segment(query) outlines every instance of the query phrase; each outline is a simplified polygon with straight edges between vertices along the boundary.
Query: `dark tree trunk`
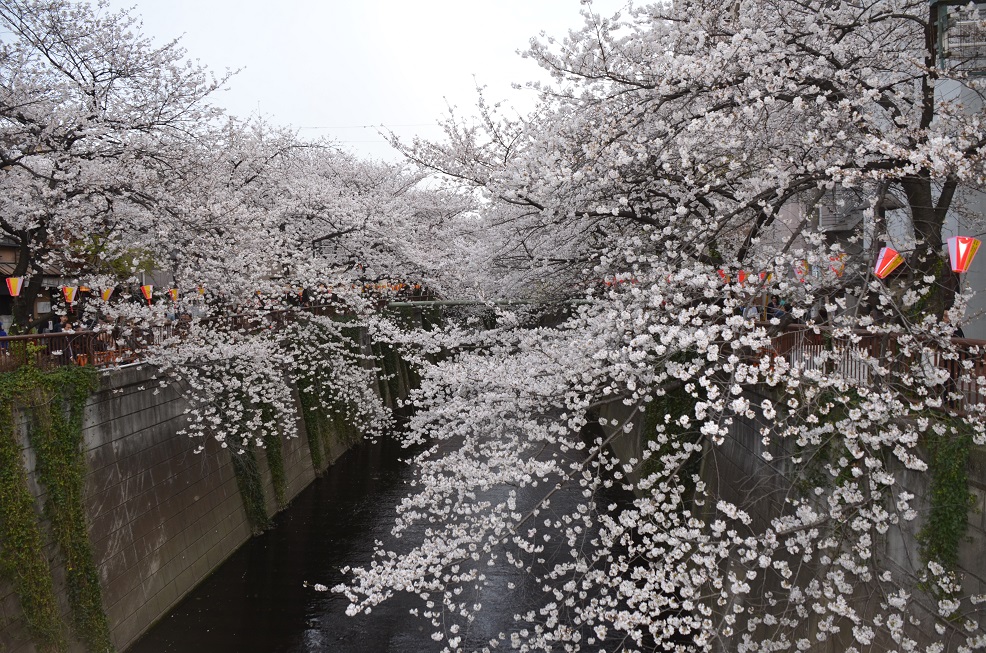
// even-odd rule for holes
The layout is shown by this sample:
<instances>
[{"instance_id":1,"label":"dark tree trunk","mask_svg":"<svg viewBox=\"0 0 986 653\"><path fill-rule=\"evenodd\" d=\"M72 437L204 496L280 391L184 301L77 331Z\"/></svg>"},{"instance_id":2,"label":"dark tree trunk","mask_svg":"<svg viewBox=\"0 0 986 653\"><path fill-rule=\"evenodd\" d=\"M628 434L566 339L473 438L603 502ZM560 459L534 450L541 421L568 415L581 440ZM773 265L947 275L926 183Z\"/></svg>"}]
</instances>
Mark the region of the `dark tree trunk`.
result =
<instances>
[{"instance_id":1,"label":"dark tree trunk","mask_svg":"<svg viewBox=\"0 0 986 653\"><path fill-rule=\"evenodd\" d=\"M921 315L934 315L940 319L946 310L952 306L958 287L956 275L951 271L943 245L942 232L946 215L954 193L954 183L946 181L937 205L934 201L931 176L924 172L919 176L904 178L900 183L907 198L917 244L908 257L909 273L903 283L910 286L928 276L936 278L930 290L917 305L915 318Z\"/></svg>"},{"instance_id":2,"label":"dark tree trunk","mask_svg":"<svg viewBox=\"0 0 986 653\"><path fill-rule=\"evenodd\" d=\"M18 296L12 298L12 307L13 319L10 330L12 334L24 333L52 318L50 313L36 320L33 317L36 301L41 294L43 286L43 272L36 263L32 254L32 240L36 239L40 240L46 237L45 229L39 229L32 232L23 231L17 232L15 239L18 246L18 259L12 276L29 277Z\"/></svg>"}]
</instances>

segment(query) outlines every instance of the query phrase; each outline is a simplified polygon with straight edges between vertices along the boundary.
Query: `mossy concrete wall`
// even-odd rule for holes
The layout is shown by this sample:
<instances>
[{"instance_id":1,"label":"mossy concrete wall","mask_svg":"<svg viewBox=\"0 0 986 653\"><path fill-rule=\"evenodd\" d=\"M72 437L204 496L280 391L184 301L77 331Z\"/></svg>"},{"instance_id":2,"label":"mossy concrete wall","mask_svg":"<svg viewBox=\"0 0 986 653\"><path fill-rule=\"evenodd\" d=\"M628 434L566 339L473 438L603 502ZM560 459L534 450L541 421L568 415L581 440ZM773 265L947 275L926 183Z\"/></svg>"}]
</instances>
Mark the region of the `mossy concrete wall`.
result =
<instances>
[{"instance_id":1,"label":"mossy concrete wall","mask_svg":"<svg viewBox=\"0 0 986 653\"><path fill-rule=\"evenodd\" d=\"M211 441L204 442L176 435L184 423L185 401L175 387L159 388L150 368L130 367L101 374L100 386L87 403L84 427L84 443L89 470L86 482L86 505L95 560L100 574L104 604L116 648L122 651L249 538L252 532L236 482L230 453ZM25 634L20 602L8 583L0 582L0 653L32 653L36 650ZM283 454L288 502L316 477L299 410L300 436L284 442ZM33 479L34 457L22 432L24 458L40 515L43 489ZM56 547L48 545L57 592L64 602L64 573ZM276 509L272 480L262 451L258 453L259 468L263 474L269 513ZM332 445L329 457L341 455L344 445ZM199 444L206 450L195 454Z\"/></svg>"}]
</instances>

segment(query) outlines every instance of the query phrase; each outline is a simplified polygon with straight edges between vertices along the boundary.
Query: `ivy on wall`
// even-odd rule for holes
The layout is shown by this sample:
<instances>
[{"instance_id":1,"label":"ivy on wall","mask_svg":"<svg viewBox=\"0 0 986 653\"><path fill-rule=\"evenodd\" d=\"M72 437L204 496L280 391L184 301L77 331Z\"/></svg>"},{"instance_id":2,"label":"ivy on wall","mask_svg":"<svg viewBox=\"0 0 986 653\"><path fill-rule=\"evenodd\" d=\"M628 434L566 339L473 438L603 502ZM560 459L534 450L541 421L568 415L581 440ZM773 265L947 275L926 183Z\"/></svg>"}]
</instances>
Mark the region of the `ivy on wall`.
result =
<instances>
[{"instance_id":1,"label":"ivy on wall","mask_svg":"<svg viewBox=\"0 0 986 653\"><path fill-rule=\"evenodd\" d=\"M239 452L232 455L234 473L248 519L255 535L269 528L271 521L267 513L265 496L262 479L253 445L251 445Z\"/></svg>"},{"instance_id":2,"label":"ivy on wall","mask_svg":"<svg viewBox=\"0 0 986 653\"><path fill-rule=\"evenodd\" d=\"M348 416L349 412L346 406L342 404L326 393L319 393L319 388L309 388L300 392L302 410L313 466L317 474L323 473L330 461L328 460L333 442L345 445L351 445L360 441L363 436Z\"/></svg>"},{"instance_id":3,"label":"ivy on wall","mask_svg":"<svg viewBox=\"0 0 986 653\"><path fill-rule=\"evenodd\" d=\"M322 410L318 410L318 402L314 391L307 385L299 388L299 396L310 454L315 472L319 475L324 471L325 459L323 452L323 432L325 428Z\"/></svg>"},{"instance_id":4,"label":"ivy on wall","mask_svg":"<svg viewBox=\"0 0 986 653\"><path fill-rule=\"evenodd\" d=\"M0 401L0 544L0 574L11 582L21 604L29 634L42 653L51 653L65 650L66 644L53 586L51 571L43 551L43 538L34 507L34 499L28 487L27 473L23 465L21 447L15 436L15 431L12 402L3 397Z\"/></svg>"},{"instance_id":5,"label":"ivy on wall","mask_svg":"<svg viewBox=\"0 0 986 653\"><path fill-rule=\"evenodd\" d=\"M108 622L102 604L101 588L90 541L84 503L84 488L87 469L82 448L82 421L86 400L96 386L96 372L90 368L68 366L45 372L30 362L34 357L28 356L28 364L0 375L0 430L3 485L3 542L23 542L31 546L5 546L0 549L4 570L14 574L13 583L18 592L30 631L43 650L62 650L65 645L57 619L57 607L51 587L50 569L44 574L40 529L27 486L15 432L14 408L23 410L29 421L29 439L36 456L36 475L45 492L44 512L64 561L68 596L74 634L89 652L113 651Z\"/></svg>"},{"instance_id":6,"label":"ivy on wall","mask_svg":"<svg viewBox=\"0 0 986 653\"><path fill-rule=\"evenodd\" d=\"M257 457L255 440L240 450L232 453L233 472L253 534L258 534L269 528L272 522L267 510L264 483ZM260 438L271 477L275 500L279 508L286 507L286 475L283 454L282 434L278 428L265 428ZM272 424L274 412L271 407L263 407L265 418L265 424Z\"/></svg>"},{"instance_id":7,"label":"ivy on wall","mask_svg":"<svg viewBox=\"0 0 986 653\"><path fill-rule=\"evenodd\" d=\"M279 507L283 508L286 504L286 476L283 453L282 435L278 429L268 428L264 433L262 438L268 466L271 476L275 499Z\"/></svg>"},{"instance_id":8,"label":"ivy on wall","mask_svg":"<svg viewBox=\"0 0 986 653\"><path fill-rule=\"evenodd\" d=\"M969 511L973 504L974 498L969 489L968 467L973 438L970 432L951 425L940 433L930 431L925 439L930 477L929 499L930 508L927 520L917 535L925 562L937 562L946 569L954 571L958 568L959 548L967 532Z\"/></svg>"}]
</instances>

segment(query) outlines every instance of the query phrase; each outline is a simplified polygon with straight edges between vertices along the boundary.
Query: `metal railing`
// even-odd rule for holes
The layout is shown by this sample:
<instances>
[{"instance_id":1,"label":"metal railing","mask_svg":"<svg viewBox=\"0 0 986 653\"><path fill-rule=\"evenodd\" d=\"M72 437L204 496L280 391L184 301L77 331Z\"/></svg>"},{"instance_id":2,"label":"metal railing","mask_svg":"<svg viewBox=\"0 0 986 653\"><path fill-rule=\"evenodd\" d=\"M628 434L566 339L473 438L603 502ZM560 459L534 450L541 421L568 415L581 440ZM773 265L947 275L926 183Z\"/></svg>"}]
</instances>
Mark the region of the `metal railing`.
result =
<instances>
[{"instance_id":1,"label":"metal railing","mask_svg":"<svg viewBox=\"0 0 986 653\"><path fill-rule=\"evenodd\" d=\"M162 344L186 330L188 325L180 320L163 325L148 327L107 326L96 330L21 335L0 337L0 371L7 371L31 361L37 366L47 369L63 365L92 365L99 368L141 362L149 346ZM345 308L337 304L323 304L264 311L218 315L201 320L200 324L247 332L255 332L283 327L301 312L311 315L338 317L346 315Z\"/></svg>"},{"instance_id":2,"label":"metal railing","mask_svg":"<svg viewBox=\"0 0 986 653\"><path fill-rule=\"evenodd\" d=\"M793 324L785 332L774 337L771 342L772 354L783 358L791 365L803 371L816 371L838 375L855 384L866 385L911 377L916 366L927 375L940 372L946 378L936 399L941 399L944 408L960 413L968 413L973 406L986 402L986 340L952 338L953 351L917 347L903 348L896 335L857 330L837 337L832 329L808 327ZM911 387L915 393L915 400L925 400L917 392L918 382Z\"/></svg>"},{"instance_id":3,"label":"metal railing","mask_svg":"<svg viewBox=\"0 0 986 653\"><path fill-rule=\"evenodd\" d=\"M0 337L0 371L8 371L31 362L44 370L66 365L105 367L137 362L142 358L143 353L149 346L160 343L173 334L172 325L158 327L66 332L20 335Z\"/></svg>"}]
</instances>

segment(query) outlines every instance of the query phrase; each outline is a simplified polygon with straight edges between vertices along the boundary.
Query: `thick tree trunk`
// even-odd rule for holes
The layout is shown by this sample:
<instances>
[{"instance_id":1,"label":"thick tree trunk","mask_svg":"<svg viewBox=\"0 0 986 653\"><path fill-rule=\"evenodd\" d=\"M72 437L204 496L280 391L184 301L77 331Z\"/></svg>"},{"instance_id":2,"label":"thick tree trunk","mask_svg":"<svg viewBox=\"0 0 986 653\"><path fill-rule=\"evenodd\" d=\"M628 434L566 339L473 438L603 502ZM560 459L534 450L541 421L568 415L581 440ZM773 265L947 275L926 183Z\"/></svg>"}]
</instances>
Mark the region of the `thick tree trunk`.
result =
<instances>
[{"instance_id":1,"label":"thick tree trunk","mask_svg":"<svg viewBox=\"0 0 986 653\"><path fill-rule=\"evenodd\" d=\"M951 271L943 245L942 234L945 219L954 191L954 183L946 183L936 205L933 195L932 182L929 175L923 172L920 176L904 178L900 183L907 198L916 240L915 250L908 256L909 273L903 282L906 287L911 287L925 277L931 276L935 278L930 290L917 305L913 317L933 315L940 319L945 311L952 306L958 287L956 275Z\"/></svg>"}]
</instances>

